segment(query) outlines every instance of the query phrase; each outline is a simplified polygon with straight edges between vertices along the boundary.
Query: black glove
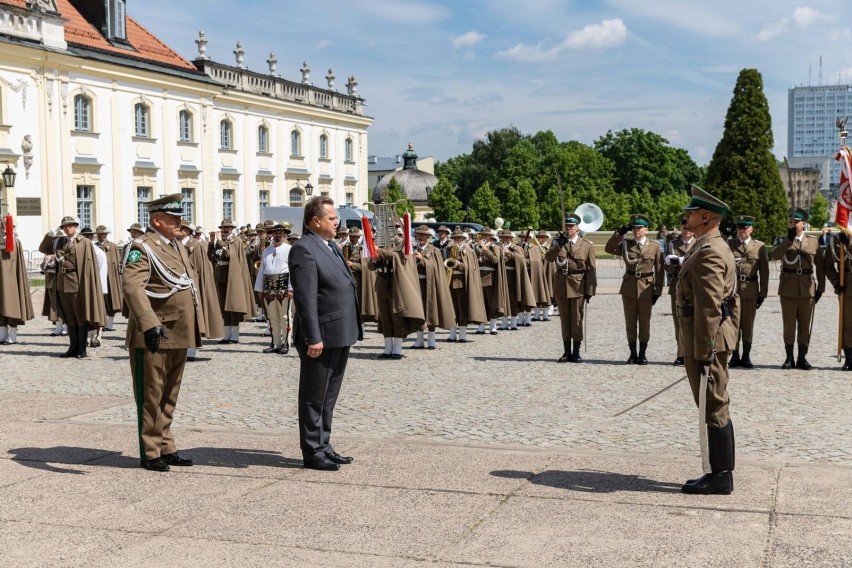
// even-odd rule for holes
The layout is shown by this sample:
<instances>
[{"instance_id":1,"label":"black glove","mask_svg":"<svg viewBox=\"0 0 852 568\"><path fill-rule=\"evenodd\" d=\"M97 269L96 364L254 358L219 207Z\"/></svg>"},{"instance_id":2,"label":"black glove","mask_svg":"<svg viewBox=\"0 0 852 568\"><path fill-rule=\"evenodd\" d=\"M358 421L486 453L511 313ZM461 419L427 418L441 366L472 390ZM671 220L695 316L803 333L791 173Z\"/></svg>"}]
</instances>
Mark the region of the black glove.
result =
<instances>
[{"instance_id":1,"label":"black glove","mask_svg":"<svg viewBox=\"0 0 852 568\"><path fill-rule=\"evenodd\" d=\"M834 287L834 290L837 295L840 295L844 293L846 289L846 284L842 285L838 285Z\"/></svg>"},{"instance_id":2,"label":"black glove","mask_svg":"<svg viewBox=\"0 0 852 568\"><path fill-rule=\"evenodd\" d=\"M654 294L652 297L652 305L655 305L658 300L659 300L660 296L661 295Z\"/></svg>"},{"instance_id":3,"label":"black glove","mask_svg":"<svg viewBox=\"0 0 852 568\"><path fill-rule=\"evenodd\" d=\"M586 304L587 303L589 303L592 297L592 296L587 294L587 295L584 296Z\"/></svg>"},{"instance_id":4,"label":"black glove","mask_svg":"<svg viewBox=\"0 0 852 568\"><path fill-rule=\"evenodd\" d=\"M628 232L628 227L625 225L621 225L617 230L618 234L622 237Z\"/></svg>"},{"instance_id":5,"label":"black glove","mask_svg":"<svg viewBox=\"0 0 852 568\"><path fill-rule=\"evenodd\" d=\"M144 332L144 343L151 353L158 353L161 338L168 338L161 326L156 326Z\"/></svg>"},{"instance_id":6,"label":"black glove","mask_svg":"<svg viewBox=\"0 0 852 568\"><path fill-rule=\"evenodd\" d=\"M795 228L788 228L787 234L787 238L791 241L795 239L797 232Z\"/></svg>"},{"instance_id":7,"label":"black glove","mask_svg":"<svg viewBox=\"0 0 852 568\"><path fill-rule=\"evenodd\" d=\"M560 232L555 239L555 243L560 247L565 245L568 241L569 240L567 234Z\"/></svg>"},{"instance_id":8,"label":"black glove","mask_svg":"<svg viewBox=\"0 0 852 568\"><path fill-rule=\"evenodd\" d=\"M711 360L700 360L696 359L696 361L700 366L700 374L703 375L707 372L711 364Z\"/></svg>"},{"instance_id":9,"label":"black glove","mask_svg":"<svg viewBox=\"0 0 852 568\"><path fill-rule=\"evenodd\" d=\"M814 297L814 304L817 304L822 296L823 294L822 292L818 291L816 291Z\"/></svg>"},{"instance_id":10,"label":"black glove","mask_svg":"<svg viewBox=\"0 0 852 568\"><path fill-rule=\"evenodd\" d=\"M759 309L763 303L765 299L765 297L758 297L756 301L756 309Z\"/></svg>"},{"instance_id":11,"label":"black glove","mask_svg":"<svg viewBox=\"0 0 852 568\"><path fill-rule=\"evenodd\" d=\"M838 234L838 240L845 245L848 245L850 242L850 238L849 236L846 232L842 231Z\"/></svg>"}]
</instances>

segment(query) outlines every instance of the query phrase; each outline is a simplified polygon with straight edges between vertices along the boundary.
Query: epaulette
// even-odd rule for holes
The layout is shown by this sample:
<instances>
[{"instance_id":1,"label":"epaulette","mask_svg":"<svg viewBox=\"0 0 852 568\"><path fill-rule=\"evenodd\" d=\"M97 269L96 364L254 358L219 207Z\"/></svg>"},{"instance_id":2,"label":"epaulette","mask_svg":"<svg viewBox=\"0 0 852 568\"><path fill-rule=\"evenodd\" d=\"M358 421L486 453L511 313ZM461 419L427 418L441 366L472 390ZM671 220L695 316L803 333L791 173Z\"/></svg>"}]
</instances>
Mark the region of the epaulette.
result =
<instances>
[{"instance_id":1,"label":"epaulette","mask_svg":"<svg viewBox=\"0 0 852 568\"><path fill-rule=\"evenodd\" d=\"M133 240L132 242L140 244L144 242L142 238L141 237Z\"/></svg>"},{"instance_id":2,"label":"epaulette","mask_svg":"<svg viewBox=\"0 0 852 568\"><path fill-rule=\"evenodd\" d=\"M593 242L591 240L584 238L581 239L590 245L594 247L595 246Z\"/></svg>"}]
</instances>

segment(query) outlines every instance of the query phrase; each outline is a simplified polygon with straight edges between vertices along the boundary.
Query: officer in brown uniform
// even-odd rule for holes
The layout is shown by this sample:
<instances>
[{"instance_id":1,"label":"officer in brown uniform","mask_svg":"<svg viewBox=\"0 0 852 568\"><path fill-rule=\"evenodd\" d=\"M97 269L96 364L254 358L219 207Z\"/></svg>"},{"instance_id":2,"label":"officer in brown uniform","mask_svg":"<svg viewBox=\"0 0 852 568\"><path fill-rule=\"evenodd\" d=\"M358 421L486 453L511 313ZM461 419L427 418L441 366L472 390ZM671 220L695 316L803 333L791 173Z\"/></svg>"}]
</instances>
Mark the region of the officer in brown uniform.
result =
<instances>
[{"instance_id":1,"label":"officer in brown uniform","mask_svg":"<svg viewBox=\"0 0 852 568\"><path fill-rule=\"evenodd\" d=\"M841 231L835 236L829 237L825 261L825 275L833 287L836 294L843 297L842 333L841 344L844 355L843 371L852 371L852 281L852 247L848 233ZM844 272L844 282L840 284L840 274L842 264Z\"/></svg>"},{"instance_id":2,"label":"officer in brown uniform","mask_svg":"<svg viewBox=\"0 0 852 568\"><path fill-rule=\"evenodd\" d=\"M605 246L605 251L610 254L622 256L625 264L625 272L620 290L623 305L630 356L627 362L642 365L647 365L646 350L650 335L650 320L653 306L661 295L664 284L664 276L661 249L660 244L647 238L647 234L650 224L649 218L640 214L634 214L629 218L634 240L624 239L629 227L623 225L611 236ZM636 348L637 326L638 330L639 352Z\"/></svg>"},{"instance_id":3,"label":"officer in brown uniform","mask_svg":"<svg viewBox=\"0 0 852 568\"><path fill-rule=\"evenodd\" d=\"M455 325L455 315L449 289L441 251L430 243L431 237L429 229L426 225L422 225L413 232L417 242L414 246L413 253L416 263L419 285L423 306L425 321L423 329L417 331L416 339L412 348L419 349L436 349L436 327L449 329ZM423 337L428 331L428 338Z\"/></svg>"},{"instance_id":4,"label":"officer in brown uniform","mask_svg":"<svg viewBox=\"0 0 852 568\"><path fill-rule=\"evenodd\" d=\"M171 427L172 420L187 356L187 348L199 346L205 325L198 303L194 281L196 276L184 246L179 243L182 213L182 193L177 193L149 202L148 207L151 218L149 231L132 242L124 272L123 289L129 312L126 343L130 353L130 364L137 407L139 445L142 468L163 473L173 466L192 466L194 461L178 455Z\"/></svg>"},{"instance_id":5,"label":"officer in brown uniform","mask_svg":"<svg viewBox=\"0 0 852 568\"><path fill-rule=\"evenodd\" d=\"M20 239L15 236L13 242L14 249L11 253L6 251L6 232L3 219L0 219L0 345L9 345L17 343L17 327L34 318L34 314L29 285L26 261Z\"/></svg>"},{"instance_id":6,"label":"officer in brown uniform","mask_svg":"<svg viewBox=\"0 0 852 568\"><path fill-rule=\"evenodd\" d=\"M556 270L554 262L545 262L545 270L548 288L551 292L551 297L549 298L547 307L539 311L539 321L549 321L553 311L553 307L555 303L555 293L553 287L553 283ZM550 235L546 230L542 229L536 234L536 238L545 254L551 248Z\"/></svg>"},{"instance_id":7,"label":"officer in brown uniform","mask_svg":"<svg viewBox=\"0 0 852 568\"><path fill-rule=\"evenodd\" d=\"M508 289L506 279L506 269L501 247L494 241L494 234L491 228L486 226L480 231L478 242L473 245L478 259L486 316L489 321L489 332L492 336L497 334L497 318L502 316L508 312ZM485 334L485 323L478 325L477 334Z\"/></svg>"},{"instance_id":8,"label":"officer in brown uniform","mask_svg":"<svg viewBox=\"0 0 852 568\"><path fill-rule=\"evenodd\" d=\"M342 255L353 274L353 277L356 283L358 299L361 299L362 258L363 248L360 243L361 235L361 230L357 227L351 227L347 233L347 242L343 244L342 251Z\"/></svg>"},{"instance_id":9,"label":"officer in brown uniform","mask_svg":"<svg viewBox=\"0 0 852 568\"><path fill-rule=\"evenodd\" d=\"M729 412L727 360L736 343L736 328L734 320L736 309L736 268L733 254L719 230L720 223L728 209L727 205L701 189L693 186L691 202L684 208L686 215L685 229L694 232L697 240L685 256L679 276L677 291L677 305L685 366L695 402L704 413L699 415L699 426L705 474L697 479L687 481L682 487L682 492L689 494L729 494L734 490L732 473L735 463L734 432Z\"/></svg>"},{"instance_id":10,"label":"officer in brown uniform","mask_svg":"<svg viewBox=\"0 0 852 568\"><path fill-rule=\"evenodd\" d=\"M234 231L236 226L231 219L224 219L214 240L208 248L208 254L214 265L214 274L224 326L224 336L220 343L239 343L239 324L248 316L254 316L256 308L244 242Z\"/></svg>"},{"instance_id":11,"label":"officer in brown uniform","mask_svg":"<svg viewBox=\"0 0 852 568\"><path fill-rule=\"evenodd\" d=\"M585 306L596 293L596 261L593 242L579 237L579 228L580 218L576 213L567 214L564 221L564 231L555 238L545 256L546 260L556 266L553 285L559 313L564 351L558 362L582 362L580 347L584 338L583 329Z\"/></svg>"},{"instance_id":12,"label":"officer in brown uniform","mask_svg":"<svg viewBox=\"0 0 852 568\"><path fill-rule=\"evenodd\" d=\"M810 326L814 307L824 293L825 285L824 255L817 238L804 234L804 227L809 218L808 211L798 208L791 215L788 221L788 232L786 238L771 249L771 260L782 261L778 292L781 304L783 324L783 332L786 354L782 369L790 369L794 367L809 371L812 367L806 358L810 337ZM796 360L793 359L793 346L797 339L798 351ZM813 280L816 273L816 284Z\"/></svg>"},{"instance_id":13,"label":"officer in brown uniform","mask_svg":"<svg viewBox=\"0 0 852 568\"><path fill-rule=\"evenodd\" d=\"M477 324L484 323L487 319L477 256L463 231L457 225L452 234L453 244L447 250L447 259L453 267L448 269L450 291L455 314L456 324L450 331L447 341L458 341L462 343L467 341L466 336L468 324Z\"/></svg>"},{"instance_id":14,"label":"officer in brown uniform","mask_svg":"<svg viewBox=\"0 0 852 568\"><path fill-rule=\"evenodd\" d=\"M740 305L739 316L735 322L739 330L738 337L742 344L742 356L739 352L739 341L728 364L729 368L740 367L752 369L754 365L749 357L753 339L755 314L768 295L769 263L767 251L764 243L751 238L753 228L754 218L749 216L738 216L735 220L738 235L729 240L729 245L734 255L737 268L738 300Z\"/></svg>"},{"instance_id":15,"label":"officer in brown uniform","mask_svg":"<svg viewBox=\"0 0 852 568\"><path fill-rule=\"evenodd\" d=\"M669 292L671 303L675 334L677 353L676 358L673 364L677 366L685 364L683 363L682 349L679 338L679 328L676 305L676 298L677 282L682 262L685 255L695 241L693 234L688 229L684 228L678 237L668 241L666 253L664 257L665 270L669 277Z\"/></svg>"},{"instance_id":16,"label":"officer in brown uniform","mask_svg":"<svg viewBox=\"0 0 852 568\"><path fill-rule=\"evenodd\" d=\"M100 225L95 230L96 239L94 242L95 246L99 247L106 255L108 263L108 290L105 291L105 303L107 318L105 329L108 331L113 331L114 316L121 312L123 300L120 269L121 259L121 252L116 244L108 240L110 232L106 226Z\"/></svg>"}]
</instances>

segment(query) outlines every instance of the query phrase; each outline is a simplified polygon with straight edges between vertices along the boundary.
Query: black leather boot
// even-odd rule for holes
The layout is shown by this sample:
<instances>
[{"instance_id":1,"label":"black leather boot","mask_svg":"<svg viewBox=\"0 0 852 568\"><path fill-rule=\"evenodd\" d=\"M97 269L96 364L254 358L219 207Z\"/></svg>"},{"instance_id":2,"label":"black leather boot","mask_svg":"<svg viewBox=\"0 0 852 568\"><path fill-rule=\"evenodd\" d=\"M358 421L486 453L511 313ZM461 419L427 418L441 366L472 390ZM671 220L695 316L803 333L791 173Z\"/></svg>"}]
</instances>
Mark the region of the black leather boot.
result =
<instances>
[{"instance_id":1,"label":"black leather boot","mask_svg":"<svg viewBox=\"0 0 852 568\"><path fill-rule=\"evenodd\" d=\"M751 342L743 342L742 355L740 359L740 367L750 369L755 368L750 358Z\"/></svg>"},{"instance_id":2,"label":"black leather boot","mask_svg":"<svg viewBox=\"0 0 852 568\"><path fill-rule=\"evenodd\" d=\"M807 345L798 344L798 354L796 362L796 368L803 370L811 370L812 368L811 364L806 360L806 356L808 349Z\"/></svg>"},{"instance_id":3,"label":"black leather boot","mask_svg":"<svg viewBox=\"0 0 852 568\"><path fill-rule=\"evenodd\" d=\"M562 355L558 360L559 363L573 362L573 358L571 352L571 339L563 339L563 345L564 351Z\"/></svg>"},{"instance_id":4,"label":"black leather boot","mask_svg":"<svg viewBox=\"0 0 852 568\"><path fill-rule=\"evenodd\" d=\"M288 337L285 337L281 347L279 348L278 353L283 355L287 355L289 352L290 345L289 347Z\"/></svg>"},{"instance_id":5,"label":"black leather boot","mask_svg":"<svg viewBox=\"0 0 852 568\"><path fill-rule=\"evenodd\" d=\"M741 360L739 350L735 350L732 355L728 363L728 368L735 368L741 366Z\"/></svg>"},{"instance_id":6,"label":"black leather boot","mask_svg":"<svg viewBox=\"0 0 852 568\"><path fill-rule=\"evenodd\" d=\"M793 356L793 345L785 345L786 355L786 359L781 368L784 369L791 369L795 366L795 362Z\"/></svg>"},{"instance_id":7,"label":"black leather boot","mask_svg":"<svg viewBox=\"0 0 852 568\"><path fill-rule=\"evenodd\" d=\"M640 365L647 365L648 361L646 357L647 342L640 342L640 346L638 355L636 363Z\"/></svg>"},{"instance_id":8,"label":"black leather boot","mask_svg":"<svg viewBox=\"0 0 852 568\"><path fill-rule=\"evenodd\" d=\"M708 428L708 446L711 472L695 480L691 480L682 486L681 492L688 494L713 495L729 495L733 490L733 479L732 472L735 467L735 441L732 423L730 420L724 428Z\"/></svg>"},{"instance_id":9,"label":"black leather boot","mask_svg":"<svg viewBox=\"0 0 852 568\"><path fill-rule=\"evenodd\" d=\"M68 331L69 349L64 353L59 356L63 358L75 357L77 353L78 349L78 337L77 332L78 326L67 325Z\"/></svg>"},{"instance_id":10,"label":"black leather boot","mask_svg":"<svg viewBox=\"0 0 852 568\"><path fill-rule=\"evenodd\" d=\"M845 357L845 361L842 367L842 371L848 371L852 370L852 348L845 348L844 346L843 350Z\"/></svg>"},{"instance_id":11,"label":"black leather boot","mask_svg":"<svg viewBox=\"0 0 852 568\"><path fill-rule=\"evenodd\" d=\"M581 340L574 340L573 345L572 358L574 363L582 363L583 360L580 354Z\"/></svg>"},{"instance_id":12,"label":"black leather boot","mask_svg":"<svg viewBox=\"0 0 852 568\"><path fill-rule=\"evenodd\" d=\"M88 334L88 325L81 325L77 326L78 348L75 357L79 359L87 357L87 347L86 342Z\"/></svg>"},{"instance_id":13,"label":"black leather boot","mask_svg":"<svg viewBox=\"0 0 852 568\"><path fill-rule=\"evenodd\" d=\"M637 350L635 341L629 342L630 355L626 363L629 364L638 364L638 359Z\"/></svg>"},{"instance_id":14,"label":"black leather boot","mask_svg":"<svg viewBox=\"0 0 852 568\"><path fill-rule=\"evenodd\" d=\"M674 366L683 366L684 364L684 358L680 356L678 356L673 363Z\"/></svg>"}]
</instances>

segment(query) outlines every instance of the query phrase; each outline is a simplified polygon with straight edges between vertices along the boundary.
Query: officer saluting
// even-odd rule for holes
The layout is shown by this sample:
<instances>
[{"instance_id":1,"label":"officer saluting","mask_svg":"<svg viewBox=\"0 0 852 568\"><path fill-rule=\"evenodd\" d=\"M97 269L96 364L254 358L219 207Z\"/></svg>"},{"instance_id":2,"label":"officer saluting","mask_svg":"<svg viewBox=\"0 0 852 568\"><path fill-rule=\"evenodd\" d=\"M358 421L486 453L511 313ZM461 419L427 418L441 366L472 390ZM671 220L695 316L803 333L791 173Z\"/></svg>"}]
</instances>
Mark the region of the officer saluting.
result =
<instances>
[{"instance_id":1,"label":"officer saluting","mask_svg":"<svg viewBox=\"0 0 852 568\"><path fill-rule=\"evenodd\" d=\"M742 356L737 346L728 364L729 368L740 367L752 369L753 365L750 358L756 312L765 300L768 294L769 264L765 244L751 238L754 218L749 216L740 216L735 219L737 230L737 236L729 240L729 245L734 256L737 268L737 280L740 309L737 326L740 331L739 337L742 342Z\"/></svg>"},{"instance_id":2,"label":"officer saluting","mask_svg":"<svg viewBox=\"0 0 852 568\"><path fill-rule=\"evenodd\" d=\"M781 369L790 369L794 366L799 369L810 370L812 367L806 359L810 337L810 327L814 306L819 300L825 290L824 255L816 237L804 234L804 227L809 218L808 211L798 208L789 216L787 237L773 248L770 255L773 260L782 260L782 265L778 293L781 303L786 358ZM798 355L796 361L793 360L793 346L798 334ZM816 285L813 277L816 271Z\"/></svg>"},{"instance_id":3,"label":"officer saluting","mask_svg":"<svg viewBox=\"0 0 852 568\"><path fill-rule=\"evenodd\" d=\"M672 313L674 324L677 351L677 355L673 365L678 366L684 364L681 342L679 336L679 326L676 305L676 299L677 283L681 266L685 255L690 249L695 241L694 234L684 226L679 236L670 241L668 246L669 250L664 259L666 273L669 275L669 294L671 299ZM663 229L659 232L662 233Z\"/></svg>"},{"instance_id":4,"label":"officer saluting","mask_svg":"<svg viewBox=\"0 0 852 568\"><path fill-rule=\"evenodd\" d=\"M172 466L192 466L194 461L178 455L171 429L171 424L187 356L187 348L200 346L205 324L197 302L197 295L194 281L196 277L185 247L179 243L182 213L182 193L176 193L147 203L151 225L143 236L132 241L124 271L123 292L129 311L126 344L129 350L138 418L139 442L142 468L165 473Z\"/></svg>"}]
</instances>

